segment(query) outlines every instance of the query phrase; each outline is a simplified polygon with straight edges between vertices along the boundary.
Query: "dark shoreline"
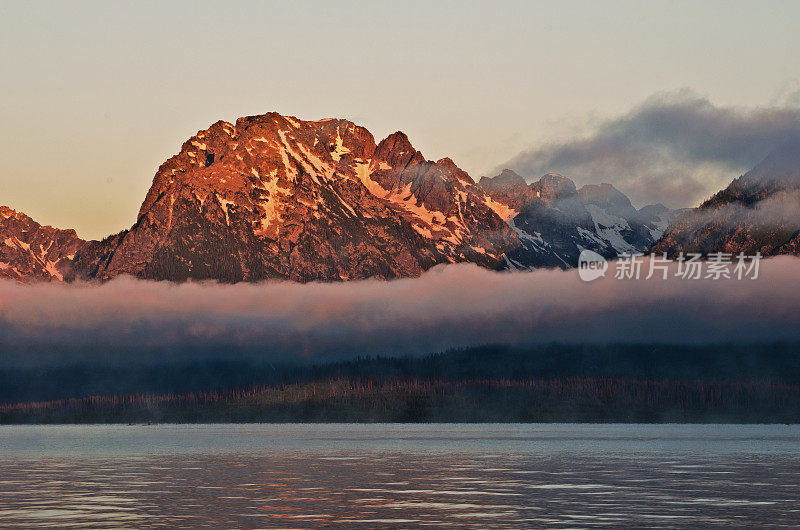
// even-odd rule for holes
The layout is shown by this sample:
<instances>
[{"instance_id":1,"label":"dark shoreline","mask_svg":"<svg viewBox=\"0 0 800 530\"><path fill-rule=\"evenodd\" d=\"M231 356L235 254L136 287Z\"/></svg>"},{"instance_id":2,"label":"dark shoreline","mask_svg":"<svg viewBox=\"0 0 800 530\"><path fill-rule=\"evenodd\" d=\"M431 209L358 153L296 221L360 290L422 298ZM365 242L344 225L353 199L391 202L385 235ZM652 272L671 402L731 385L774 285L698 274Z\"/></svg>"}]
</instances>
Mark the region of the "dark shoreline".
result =
<instances>
[{"instance_id":1,"label":"dark shoreline","mask_svg":"<svg viewBox=\"0 0 800 530\"><path fill-rule=\"evenodd\" d=\"M373 423L384 422L443 423L800 423L800 346L789 343L762 344L670 345L598 345L486 346L419 357L363 357L320 365L276 364L251 359L201 360L185 363L105 365L100 364L18 368L0 367L0 424L51 423Z\"/></svg>"},{"instance_id":2,"label":"dark shoreline","mask_svg":"<svg viewBox=\"0 0 800 530\"><path fill-rule=\"evenodd\" d=\"M766 381L692 382L597 378L562 379L515 381L418 381L333 380L281 386L236 390L157 395L94 396L61 400L0 405L0 424L113 423L572 423L800 423L800 386Z\"/></svg>"}]
</instances>

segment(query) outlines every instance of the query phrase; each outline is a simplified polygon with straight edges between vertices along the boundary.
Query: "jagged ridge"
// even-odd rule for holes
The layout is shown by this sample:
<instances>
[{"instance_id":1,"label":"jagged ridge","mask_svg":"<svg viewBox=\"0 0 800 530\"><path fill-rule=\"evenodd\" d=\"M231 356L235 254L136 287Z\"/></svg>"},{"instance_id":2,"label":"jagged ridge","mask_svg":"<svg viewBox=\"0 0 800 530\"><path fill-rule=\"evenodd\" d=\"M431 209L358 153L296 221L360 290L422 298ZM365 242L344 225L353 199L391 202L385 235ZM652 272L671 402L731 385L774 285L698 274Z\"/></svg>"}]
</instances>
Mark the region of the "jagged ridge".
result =
<instances>
[{"instance_id":1,"label":"jagged ridge","mask_svg":"<svg viewBox=\"0 0 800 530\"><path fill-rule=\"evenodd\" d=\"M238 119L236 125L220 121L186 141L179 153L160 166L132 229L90 246L76 258L72 277L108 279L124 273L143 278L179 280L211 278L228 282L280 278L302 281L415 276L438 263L470 261L492 269L501 267L503 254L519 244L513 232L486 204L471 178L450 160L427 161L399 131L376 145L370 132L346 120L305 121L273 113Z\"/></svg>"},{"instance_id":2,"label":"jagged ridge","mask_svg":"<svg viewBox=\"0 0 800 530\"><path fill-rule=\"evenodd\" d=\"M449 158L428 161L400 131L376 144L371 132L344 119L306 121L271 113L237 119L235 125L221 120L186 141L178 153L160 166L132 227L101 241L83 242L64 243L65 250L51 279L107 280L123 274L158 280L210 279L227 282L285 279L301 281L413 277L440 263L471 262L490 269L575 266L581 249L589 248L611 258L622 252L645 251L660 236L671 213L662 207L633 208L627 197L607 184L577 189L571 180L552 173L531 184L509 169L478 184ZM32 269L14 274L21 281L46 277Z\"/></svg>"},{"instance_id":3,"label":"jagged ridge","mask_svg":"<svg viewBox=\"0 0 800 530\"><path fill-rule=\"evenodd\" d=\"M609 259L625 253L645 253L661 235L675 213L662 205L650 205L636 211L627 197L609 184L587 185L578 190L572 180L557 174L548 174L528 185L520 175L505 169L501 174L493 178L481 178L479 185L497 206L496 211L504 216L521 241L521 245L506 255L509 268L554 267L568 268L576 266L580 252L585 249L593 250Z\"/></svg>"},{"instance_id":4,"label":"jagged ridge","mask_svg":"<svg viewBox=\"0 0 800 530\"><path fill-rule=\"evenodd\" d=\"M22 282L38 280L51 281L61 281L68 272L75 254L86 246L86 242L79 238L74 230L63 230L41 225L26 215L5 206L0 206L0 261L0 278L7 278Z\"/></svg>"}]
</instances>

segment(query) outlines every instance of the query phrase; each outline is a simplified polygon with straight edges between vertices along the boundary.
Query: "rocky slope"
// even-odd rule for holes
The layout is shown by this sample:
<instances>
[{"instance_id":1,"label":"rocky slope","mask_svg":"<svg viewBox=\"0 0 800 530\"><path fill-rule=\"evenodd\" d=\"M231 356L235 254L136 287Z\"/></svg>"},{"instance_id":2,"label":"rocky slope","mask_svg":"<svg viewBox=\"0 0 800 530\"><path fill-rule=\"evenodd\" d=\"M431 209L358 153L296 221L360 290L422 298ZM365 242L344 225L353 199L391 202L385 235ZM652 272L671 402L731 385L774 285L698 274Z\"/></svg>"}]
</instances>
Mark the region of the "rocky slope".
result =
<instances>
[{"instance_id":1,"label":"rocky slope","mask_svg":"<svg viewBox=\"0 0 800 530\"><path fill-rule=\"evenodd\" d=\"M611 258L622 252L645 252L661 234L672 213L658 205L637 211L623 194L606 184L577 189L571 180L552 173L531 184L510 170L478 184L447 157L437 162L426 160L400 131L377 143L369 131L348 121L335 119L306 121L271 113L237 119L236 124L220 121L186 141L178 153L159 167L132 228L89 244L62 234L64 250L56 261L42 258L42 269L55 271L48 278L72 280L106 280L123 274L161 280L213 279L228 282L286 279L299 281L413 277L440 263L471 262L490 269L576 266L579 252L586 247ZM33 261L27 269L8 258L1 262L18 277L37 276Z\"/></svg>"},{"instance_id":2,"label":"rocky slope","mask_svg":"<svg viewBox=\"0 0 800 530\"><path fill-rule=\"evenodd\" d=\"M132 229L92 244L76 258L72 277L108 279L124 273L143 278L178 280L208 278L231 282L275 278L303 281L416 276L437 263L469 261L490 268L501 268L504 254L519 245L516 235L486 203L470 177L449 160L427 161L402 132L395 133L377 144L368 130L344 120L304 121L274 113L238 119L235 124L220 121L186 141L179 153L160 166Z\"/></svg>"},{"instance_id":3,"label":"rocky slope","mask_svg":"<svg viewBox=\"0 0 800 530\"><path fill-rule=\"evenodd\" d=\"M800 255L800 141L794 140L784 144L746 174L734 180L729 186L706 201L697 208L685 212L672 224L654 247L654 251L675 255L681 252L707 254L712 252L743 253L752 255L758 252L765 256L784 254Z\"/></svg>"},{"instance_id":4,"label":"rocky slope","mask_svg":"<svg viewBox=\"0 0 800 530\"><path fill-rule=\"evenodd\" d=\"M61 281L69 270L75 254L81 249L86 246L86 242L80 239L74 230L61 230L48 226L42 226L26 215L5 206L0 207L0 277L26 283L36 281Z\"/></svg>"},{"instance_id":5,"label":"rocky slope","mask_svg":"<svg viewBox=\"0 0 800 530\"><path fill-rule=\"evenodd\" d=\"M580 252L586 248L609 258L628 253L646 253L677 213L661 205L652 205L636 210L628 198L609 184L587 185L577 190L573 181L558 174L549 174L529 185L523 178L512 171L506 170L494 178L482 178L478 184L498 206L497 211L502 214L519 238L521 245L507 253L507 263L510 268L555 267L567 268L576 266Z\"/></svg>"}]
</instances>

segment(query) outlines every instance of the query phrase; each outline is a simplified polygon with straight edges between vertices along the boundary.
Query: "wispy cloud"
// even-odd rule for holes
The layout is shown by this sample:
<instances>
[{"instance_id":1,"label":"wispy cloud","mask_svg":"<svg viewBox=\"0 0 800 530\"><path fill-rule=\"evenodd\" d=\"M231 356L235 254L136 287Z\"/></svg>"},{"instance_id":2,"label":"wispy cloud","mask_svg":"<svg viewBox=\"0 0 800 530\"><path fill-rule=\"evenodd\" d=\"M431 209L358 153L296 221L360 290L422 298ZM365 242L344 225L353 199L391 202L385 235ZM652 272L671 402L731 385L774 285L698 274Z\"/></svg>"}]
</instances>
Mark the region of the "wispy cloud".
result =
<instances>
[{"instance_id":1,"label":"wispy cloud","mask_svg":"<svg viewBox=\"0 0 800 530\"><path fill-rule=\"evenodd\" d=\"M716 234L722 231L736 231L745 228L751 233L773 233L777 230L793 233L800 229L800 190L780 190L769 196L750 205L745 205L739 202L732 202L716 208L690 210L685 213L677 226L686 233L691 234L699 230ZM753 243L764 244L765 241L756 239ZM709 226L717 227L710 230Z\"/></svg>"},{"instance_id":2,"label":"wispy cloud","mask_svg":"<svg viewBox=\"0 0 800 530\"><path fill-rule=\"evenodd\" d=\"M791 138L800 138L800 112L793 93L775 102L777 106L766 108L745 108L716 106L707 99L688 89L654 95L622 117L602 122L586 137L539 146L521 153L503 165L529 177L535 177L548 172L559 172L581 183L611 182L639 205L662 202L672 207L694 206L763 159L770 151Z\"/></svg>"},{"instance_id":3,"label":"wispy cloud","mask_svg":"<svg viewBox=\"0 0 800 530\"><path fill-rule=\"evenodd\" d=\"M424 354L455 347L492 343L520 344L542 342L701 342L800 339L800 301L792 288L800 274L800 260L782 256L762 263L761 279L753 281L624 281L608 278L587 284L580 281L576 271L543 270L527 273L495 273L470 265L440 266L417 279L303 285L287 283L221 285L215 284L169 284L121 278L103 285L21 285L0 281L0 364L24 362L71 362L87 358L122 362L213 357L254 356L263 359L313 361L347 358L365 354Z\"/></svg>"}]
</instances>

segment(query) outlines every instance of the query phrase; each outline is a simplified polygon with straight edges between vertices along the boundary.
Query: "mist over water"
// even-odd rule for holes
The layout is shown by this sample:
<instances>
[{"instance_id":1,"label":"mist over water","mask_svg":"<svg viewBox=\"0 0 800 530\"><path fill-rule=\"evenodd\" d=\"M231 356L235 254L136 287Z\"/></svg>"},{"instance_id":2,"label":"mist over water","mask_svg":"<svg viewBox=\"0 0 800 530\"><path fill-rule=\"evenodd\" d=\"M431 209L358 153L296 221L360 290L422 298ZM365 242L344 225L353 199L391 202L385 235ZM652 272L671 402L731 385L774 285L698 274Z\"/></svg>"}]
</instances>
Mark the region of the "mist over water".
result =
<instances>
[{"instance_id":1,"label":"mist over water","mask_svg":"<svg viewBox=\"0 0 800 530\"><path fill-rule=\"evenodd\" d=\"M779 257L761 261L759 279L753 280L615 279L613 263L605 277L590 283L580 281L577 271L546 270L499 274L470 265L438 266L417 279L303 284L280 282L227 285L208 283L171 284L122 278L103 284L41 284L24 286L8 282L0 282L0 348L2 365L73 362L79 360L125 362L181 360L207 357L220 358L255 357L262 360L319 362L365 355L426 354L452 348L492 343L525 344L558 342L579 343L697 343L795 340L800 338L800 258Z\"/></svg>"}]
</instances>

